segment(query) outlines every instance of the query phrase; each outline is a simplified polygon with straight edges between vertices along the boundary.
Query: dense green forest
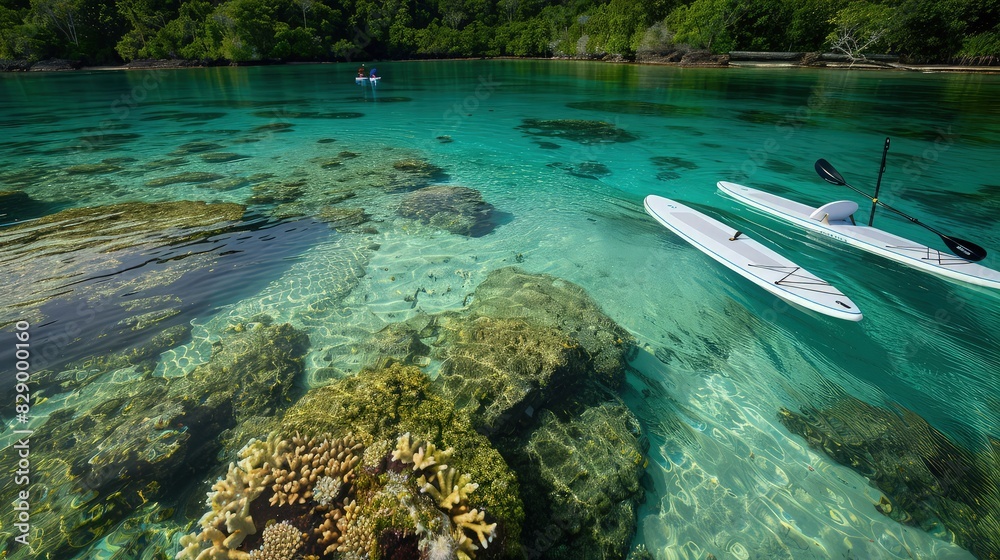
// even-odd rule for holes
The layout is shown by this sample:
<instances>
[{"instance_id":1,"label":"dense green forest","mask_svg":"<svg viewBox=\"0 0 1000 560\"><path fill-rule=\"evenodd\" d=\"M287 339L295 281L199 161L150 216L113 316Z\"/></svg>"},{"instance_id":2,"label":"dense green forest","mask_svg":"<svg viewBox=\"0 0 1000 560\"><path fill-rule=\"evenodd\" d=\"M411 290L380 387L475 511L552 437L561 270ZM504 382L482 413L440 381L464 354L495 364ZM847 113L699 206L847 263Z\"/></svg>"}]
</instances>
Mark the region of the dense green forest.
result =
<instances>
[{"instance_id":1,"label":"dense green forest","mask_svg":"<svg viewBox=\"0 0 1000 560\"><path fill-rule=\"evenodd\" d=\"M355 60L473 56L560 56L633 58L699 50L726 52L733 50L782 51L838 51L858 58L866 53L893 53L910 62L940 62L993 63L1000 54L1000 0L523 0L232 0L220 1L122 0L115 2L92 0L0 0L0 59L68 58L101 63L157 58L242 62L257 61Z\"/></svg>"}]
</instances>

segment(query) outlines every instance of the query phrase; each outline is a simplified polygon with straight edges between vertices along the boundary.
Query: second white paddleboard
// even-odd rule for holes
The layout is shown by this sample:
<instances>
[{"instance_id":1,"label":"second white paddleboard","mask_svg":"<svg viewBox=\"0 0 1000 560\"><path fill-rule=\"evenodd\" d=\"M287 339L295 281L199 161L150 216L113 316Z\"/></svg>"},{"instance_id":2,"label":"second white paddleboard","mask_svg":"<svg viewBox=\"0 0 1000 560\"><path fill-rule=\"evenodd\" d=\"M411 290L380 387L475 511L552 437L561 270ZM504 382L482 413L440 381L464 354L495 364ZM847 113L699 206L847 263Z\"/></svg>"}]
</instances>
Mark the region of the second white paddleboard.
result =
<instances>
[{"instance_id":1,"label":"second white paddleboard","mask_svg":"<svg viewBox=\"0 0 1000 560\"><path fill-rule=\"evenodd\" d=\"M651 194L645 198L644 205L647 213L663 225L712 258L776 296L799 306L833 317L855 321L862 320L862 313L850 299L830 284L812 274L758 242L743 235L733 238L737 231L723 223L673 200Z\"/></svg>"}]
</instances>

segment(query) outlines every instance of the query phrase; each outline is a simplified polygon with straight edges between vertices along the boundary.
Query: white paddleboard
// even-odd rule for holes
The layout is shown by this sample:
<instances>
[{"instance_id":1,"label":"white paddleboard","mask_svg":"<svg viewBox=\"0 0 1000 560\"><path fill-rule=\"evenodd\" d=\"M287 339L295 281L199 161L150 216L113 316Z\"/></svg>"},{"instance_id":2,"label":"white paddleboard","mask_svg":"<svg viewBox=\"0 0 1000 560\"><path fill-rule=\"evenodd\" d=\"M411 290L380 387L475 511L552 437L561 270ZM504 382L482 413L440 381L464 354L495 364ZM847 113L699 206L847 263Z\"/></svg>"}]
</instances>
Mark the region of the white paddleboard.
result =
<instances>
[{"instance_id":1,"label":"white paddleboard","mask_svg":"<svg viewBox=\"0 0 1000 560\"><path fill-rule=\"evenodd\" d=\"M937 250L876 228L863 225L855 225L844 212L852 208L857 210L857 204L849 201L838 201L819 208L814 208L773 194L725 181L718 183L719 189L741 202L771 215L865 250L919 269L954 279L982 286L1000 288L1000 272L967 260L950 253Z\"/></svg>"},{"instance_id":2,"label":"white paddleboard","mask_svg":"<svg viewBox=\"0 0 1000 560\"><path fill-rule=\"evenodd\" d=\"M862 320L862 314L855 304L836 288L756 241L742 235L731 241L737 230L680 203L660 196L648 195L644 202L646 212L660 223L712 258L776 296L797 305L829 316L855 321Z\"/></svg>"}]
</instances>

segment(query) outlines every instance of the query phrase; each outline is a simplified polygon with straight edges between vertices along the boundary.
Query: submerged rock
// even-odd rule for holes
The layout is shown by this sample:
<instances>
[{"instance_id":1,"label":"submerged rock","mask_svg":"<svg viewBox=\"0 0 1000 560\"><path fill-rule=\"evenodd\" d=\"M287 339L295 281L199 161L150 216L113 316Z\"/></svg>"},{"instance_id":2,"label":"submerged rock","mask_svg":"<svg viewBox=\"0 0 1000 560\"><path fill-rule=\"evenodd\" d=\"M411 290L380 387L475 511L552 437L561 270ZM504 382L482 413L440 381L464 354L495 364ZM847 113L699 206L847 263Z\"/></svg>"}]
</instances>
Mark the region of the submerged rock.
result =
<instances>
[{"instance_id":1,"label":"submerged rock","mask_svg":"<svg viewBox=\"0 0 1000 560\"><path fill-rule=\"evenodd\" d=\"M294 128L294 124L290 123L278 122L255 126L251 129L251 133L281 133L290 132Z\"/></svg>"},{"instance_id":2,"label":"submerged rock","mask_svg":"<svg viewBox=\"0 0 1000 560\"><path fill-rule=\"evenodd\" d=\"M644 491L640 483L646 461L639 440L639 422L629 409L621 403L605 402L585 409L577 416L565 421L548 409L540 412L539 427L530 434L523 445L507 454L522 483L526 514L526 526L536 529L525 531L523 541L526 548L542 551L540 544L551 543L541 557L553 559L609 560L626 558L636 527L638 505L643 501ZM559 537L554 542L544 529L558 527Z\"/></svg>"},{"instance_id":3,"label":"submerged rock","mask_svg":"<svg viewBox=\"0 0 1000 560\"><path fill-rule=\"evenodd\" d=\"M485 202L478 191L465 187L435 186L417 190L407 195L401 202L397 212L401 216L408 218L461 235L478 237L489 233L495 226L492 222L493 206Z\"/></svg>"},{"instance_id":4,"label":"submerged rock","mask_svg":"<svg viewBox=\"0 0 1000 560\"><path fill-rule=\"evenodd\" d=\"M372 217L362 208L342 208L330 206L324 206L315 216L320 220L326 222L335 230L342 233L358 232L363 230L359 227L369 221Z\"/></svg>"},{"instance_id":5,"label":"submerged rock","mask_svg":"<svg viewBox=\"0 0 1000 560\"><path fill-rule=\"evenodd\" d=\"M249 179L242 177L225 177L225 178L198 184L199 188L209 189L217 191L225 191L237 189L249 185L250 183Z\"/></svg>"},{"instance_id":6,"label":"submerged rock","mask_svg":"<svg viewBox=\"0 0 1000 560\"><path fill-rule=\"evenodd\" d=\"M591 161L576 164L572 164L557 162L548 164L549 167L565 170L570 175L582 178L591 179L597 179L611 174L610 169L602 163Z\"/></svg>"},{"instance_id":7,"label":"submerged rock","mask_svg":"<svg viewBox=\"0 0 1000 560\"><path fill-rule=\"evenodd\" d=\"M49 206L31 198L28 194L21 191L0 191L0 224L6 225L26 220L32 219L45 214Z\"/></svg>"},{"instance_id":8,"label":"submerged rock","mask_svg":"<svg viewBox=\"0 0 1000 560\"><path fill-rule=\"evenodd\" d=\"M855 469L886 494L874 507L891 518L928 529L944 524L956 542L980 558L1000 558L1000 441L991 438L986 449L973 452L958 446L916 414L904 409L889 410L873 406L852 397L843 397L824 409L809 408L798 413L785 409L780 410L779 419L791 432L804 436L810 446L825 453L837 462Z\"/></svg>"},{"instance_id":9,"label":"submerged rock","mask_svg":"<svg viewBox=\"0 0 1000 560\"><path fill-rule=\"evenodd\" d=\"M174 158L169 158L152 160L142 165L144 167L153 170L179 166L187 164L187 160L182 157L178 157Z\"/></svg>"},{"instance_id":10,"label":"submerged rock","mask_svg":"<svg viewBox=\"0 0 1000 560\"><path fill-rule=\"evenodd\" d=\"M543 327L559 329L576 341L587 354L589 367L596 381L613 390L619 389L623 383L628 356L633 350L633 337L600 309L599 305L578 285L547 274L530 274L516 267L506 267L492 272L476 289L468 312L470 316L486 316L494 318L521 318Z\"/></svg>"},{"instance_id":11,"label":"submerged rock","mask_svg":"<svg viewBox=\"0 0 1000 560\"><path fill-rule=\"evenodd\" d=\"M699 167L697 163L679 157L671 156L656 156L651 158L651 162L660 169L677 170L681 169L686 170L693 170Z\"/></svg>"},{"instance_id":12,"label":"submerged rock","mask_svg":"<svg viewBox=\"0 0 1000 560\"><path fill-rule=\"evenodd\" d=\"M431 345L443 366L435 384L469 416L477 430L488 435L508 461L516 467L522 485L528 531L521 538L527 554L550 558L624 559L635 527L637 506L643 494L637 482L645 467L641 448L638 419L614 397L614 390L621 386L633 338L606 316L581 287L549 275L533 275L511 267L494 271L477 288L466 311L439 314L423 330L436 336Z\"/></svg>"},{"instance_id":13,"label":"submerged rock","mask_svg":"<svg viewBox=\"0 0 1000 560\"><path fill-rule=\"evenodd\" d=\"M656 176L657 179L663 181L672 181L681 178L681 171L693 170L699 168L696 163L682 158L671 156L658 156L650 158L653 165L660 169Z\"/></svg>"},{"instance_id":14,"label":"submerged rock","mask_svg":"<svg viewBox=\"0 0 1000 560\"><path fill-rule=\"evenodd\" d=\"M100 163L96 164L81 164L67 167L63 170L68 174L105 174L119 171L123 168L117 165L106 163Z\"/></svg>"},{"instance_id":15,"label":"submerged rock","mask_svg":"<svg viewBox=\"0 0 1000 560\"><path fill-rule=\"evenodd\" d=\"M615 391L623 384L628 355L633 349L633 338L600 310L599 306L579 286L552 276L528 274L514 266L493 271L476 289L470 305L462 312L448 312L409 321L396 327L394 337L405 339L411 333L434 348L432 357L442 362L441 373L434 382L469 414L477 430L492 436L508 435L532 427L535 413L544 407L557 407L593 392Z\"/></svg>"},{"instance_id":16,"label":"submerged rock","mask_svg":"<svg viewBox=\"0 0 1000 560\"><path fill-rule=\"evenodd\" d=\"M213 255L192 255L157 263L149 255L165 254L164 247L232 230L239 224L245 208L234 204L207 204L200 202L166 202L162 203L129 203L98 207L65 210L27 223L0 229L0 253L14 257L5 264L11 274L0 287L0 296L6 304L0 309L0 325L8 325L21 319L35 323L52 321L48 334L61 350L56 357L37 358L33 364L39 374L51 366L58 370L57 358L72 361L80 357L78 352L101 352L88 347L113 345L120 350L145 355L143 348L156 333L170 325L167 320L183 305L182 300L161 291L185 274L210 266L219 266ZM141 274L142 269L155 270L156 274ZM90 335L96 339L88 344L82 340ZM46 377L41 374L37 380L40 384Z\"/></svg>"},{"instance_id":17,"label":"submerged rock","mask_svg":"<svg viewBox=\"0 0 1000 560\"><path fill-rule=\"evenodd\" d=\"M173 156L181 156L204 152L216 151L222 148L223 146L214 142L200 141L196 141L183 144L169 154Z\"/></svg>"},{"instance_id":18,"label":"submerged rock","mask_svg":"<svg viewBox=\"0 0 1000 560\"><path fill-rule=\"evenodd\" d=\"M443 364L439 380L442 390L453 398L458 406L468 410L477 429L489 435L507 434L534 421L533 414L553 400L566 397L572 385L580 383L588 368L587 357L579 344L565 332L557 328L544 326L518 318L503 318L454 316L440 320L441 336L436 342Z\"/></svg>"},{"instance_id":19,"label":"submerged rock","mask_svg":"<svg viewBox=\"0 0 1000 560\"><path fill-rule=\"evenodd\" d=\"M604 121L565 119L554 120L536 119L524 119L517 128L532 136L545 137L556 137L584 144L623 142L631 142L637 140L638 136Z\"/></svg>"},{"instance_id":20,"label":"submerged rock","mask_svg":"<svg viewBox=\"0 0 1000 560\"><path fill-rule=\"evenodd\" d=\"M211 152L202 154L198 157L208 163L223 163L247 159L249 156L228 152Z\"/></svg>"},{"instance_id":21,"label":"submerged rock","mask_svg":"<svg viewBox=\"0 0 1000 560\"><path fill-rule=\"evenodd\" d=\"M399 171L409 173L429 176L434 173L441 171L442 169L421 159L411 158L409 159L399 160L393 163L393 168Z\"/></svg>"},{"instance_id":22,"label":"submerged rock","mask_svg":"<svg viewBox=\"0 0 1000 560\"><path fill-rule=\"evenodd\" d=\"M305 192L304 187L307 182L299 180L280 182L271 181L254 185L252 188L253 195L247 200L247 204L276 204L294 202L303 196Z\"/></svg>"}]
</instances>

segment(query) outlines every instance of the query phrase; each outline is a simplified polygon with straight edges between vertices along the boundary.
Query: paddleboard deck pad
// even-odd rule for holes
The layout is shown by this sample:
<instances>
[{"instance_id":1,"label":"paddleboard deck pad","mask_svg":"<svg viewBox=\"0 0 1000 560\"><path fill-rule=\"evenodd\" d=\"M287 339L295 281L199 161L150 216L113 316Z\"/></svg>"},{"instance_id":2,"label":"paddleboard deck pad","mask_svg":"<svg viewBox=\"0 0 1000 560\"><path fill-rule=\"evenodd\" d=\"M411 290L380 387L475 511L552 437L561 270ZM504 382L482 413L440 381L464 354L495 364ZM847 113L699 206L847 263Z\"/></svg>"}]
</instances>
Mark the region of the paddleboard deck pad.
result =
<instances>
[{"instance_id":1,"label":"paddleboard deck pad","mask_svg":"<svg viewBox=\"0 0 1000 560\"><path fill-rule=\"evenodd\" d=\"M675 201L655 195L649 195L643 200L646 212L664 226L715 260L779 298L802 307L833 317L855 321L862 320L862 313L850 299L833 286L756 241L742 234L734 238L736 230L704 214Z\"/></svg>"},{"instance_id":2,"label":"paddleboard deck pad","mask_svg":"<svg viewBox=\"0 0 1000 560\"><path fill-rule=\"evenodd\" d=\"M740 202L773 216L873 253L919 269L949 278L987 287L1000 288L1000 272L967 260L948 252L943 252L870 226L858 225L843 219L833 219L817 209L776 195L730 182L720 181L717 186L720 190Z\"/></svg>"}]
</instances>

